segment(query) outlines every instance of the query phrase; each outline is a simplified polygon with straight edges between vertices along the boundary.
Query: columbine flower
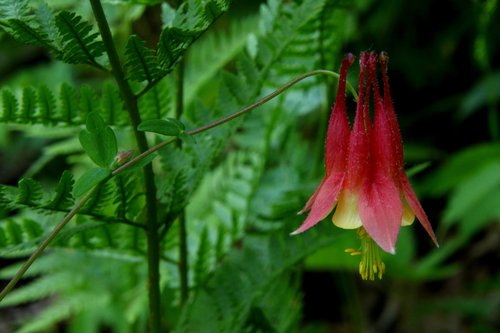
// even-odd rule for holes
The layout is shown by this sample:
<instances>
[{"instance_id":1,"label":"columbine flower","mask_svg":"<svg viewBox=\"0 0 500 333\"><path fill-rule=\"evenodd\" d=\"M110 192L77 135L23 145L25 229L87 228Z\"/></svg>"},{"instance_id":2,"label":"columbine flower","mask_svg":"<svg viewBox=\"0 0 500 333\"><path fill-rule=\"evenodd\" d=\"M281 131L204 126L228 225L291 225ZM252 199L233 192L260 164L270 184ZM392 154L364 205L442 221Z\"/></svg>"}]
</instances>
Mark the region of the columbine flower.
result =
<instances>
[{"instance_id":1,"label":"columbine flower","mask_svg":"<svg viewBox=\"0 0 500 333\"><path fill-rule=\"evenodd\" d=\"M304 223L292 234L301 233L312 227L324 218L335 209L332 220L336 226L347 229L357 229L362 242L360 250L349 249L345 251L355 255L361 255L360 272L363 279L374 279L376 274L380 279L386 268L380 257L379 248L394 255L397 238L401 225L411 225L416 216L433 241L437 246L437 241L429 221L409 182L404 170L403 149L401 137L391 98L387 74L387 56L384 52L378 57L382 68L384 94L381 98L376 73L377 55L373 52L360 54L359 95L353 127L350 133L345 104L345 91L347 68L353 63L354 57L351 53L344 58L341 68L339 86L335 104L330 119L326 143L326 175L315 192L300 213L311 210ZM373 123L369 115L370 97L374 93Z\"/></svg>"}]
</instances>

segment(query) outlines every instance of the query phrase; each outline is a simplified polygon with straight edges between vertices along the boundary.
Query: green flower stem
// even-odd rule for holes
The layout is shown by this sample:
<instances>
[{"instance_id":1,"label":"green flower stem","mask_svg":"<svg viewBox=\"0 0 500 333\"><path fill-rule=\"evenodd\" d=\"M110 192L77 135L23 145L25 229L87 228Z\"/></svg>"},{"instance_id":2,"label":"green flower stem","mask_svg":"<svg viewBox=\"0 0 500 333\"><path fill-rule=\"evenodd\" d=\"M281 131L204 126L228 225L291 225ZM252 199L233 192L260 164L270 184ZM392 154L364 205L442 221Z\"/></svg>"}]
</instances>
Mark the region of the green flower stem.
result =
<instances>
[{"instance_id":1,"label":"green flower stem","mask_svg":"<svg viewBox=\"0 0 500 333\"><path fill-rule=\"evenodd\" d=\"M159 275L160 253L160 244L158 236L158 231L156 187L154 180L154 174L151 164L147 164L143 169L146 198L146 225L147 229L146 234L147 243L148 277L149 322L150 333L159 333L161 329L160 304L160 279ZM148 150L148 146L145 134L137 129L141 121L137 100L130 86L126 80L113 40L100 0L90 0L93 12L96 19L111 66L113 75L116 81L130 118L132 127L139 151L144 152Z\"/></svg>"},{"instance_id":2,"label":"green flower stem","mask_svg":"<svg viewBox=\"0 0 500 333\"><path fill-rule=\"evenodd\" d=\"M0 294L0 301L7 295L22 277L27 270L66 224L77 214L94 193L97 186L104 183L110 179L130 169L147 157L162 148L176 141L178 138L170 138L151 147L117 168L113 170L111 176L105 179L85 195L80 201L64 218L61 222L54 230L38 247L32 255L19 270L13 278L3 290ZM186 134L193 135L197 134L227 122L254 109L275 97L285 90L302 80L308 77L321 74L333 76L337 78L340 76L337 73L325 70L316 70L302 75L291 81L274 92L264 97L251 105L246 107L241 110L229 115L209 124L186 132ZM347 83L348 88L357 100L357 94L351 85Z\"/></svg>"},{"instance_id":3,"label":"green flower stem","mask_svg":"<svg viewBox=\"0 0 500 333\"><path fill-rule=\"evenodd\" d=\"M338 79L340 77L338 73L326 70L315 70L304 74L290 81L272 93L264 97L252 104L238 111L220 119L204 126L188 131L187 130L185 134L194 135L220 125L251 111L261 105L267 102L280 94L292 86L306 78L316 75L320 74L329 75L333 76ZM347 86L350 91L356 100L358 99L357 93L350 83L347 82Z\"/></svg>"}]
</instances>

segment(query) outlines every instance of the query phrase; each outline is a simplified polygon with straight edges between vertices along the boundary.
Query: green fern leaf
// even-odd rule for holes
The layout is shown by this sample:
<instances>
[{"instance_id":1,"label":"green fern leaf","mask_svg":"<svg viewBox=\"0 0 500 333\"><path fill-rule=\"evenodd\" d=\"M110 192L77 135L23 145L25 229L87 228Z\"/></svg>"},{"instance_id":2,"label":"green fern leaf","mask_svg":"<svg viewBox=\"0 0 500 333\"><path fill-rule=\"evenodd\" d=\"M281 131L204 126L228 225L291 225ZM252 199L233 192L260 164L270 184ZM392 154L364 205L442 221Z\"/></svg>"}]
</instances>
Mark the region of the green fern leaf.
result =
<instances>
[{"instance_id":1,"label":"green fern leaf","mask_svg":"<svg viewBox=\"0 0 500 333\"><path fill-rule=\"evenodd\" d=\"M161 69L154 51L145 46L145 41L132 34L129 38L126 47L125 57L126 55L125 67L128 77L128 78L139 82L146 81L150 83L157 80L165 75L165 71Z\"/></svg>"},{"instance_id":2,"label":"green fern leaf","mask_svg":"<svg viewBox=\"0 0 500 333\"><path fill-rule=\"evenodd\" d=\"M37 94L37 99L39 110L39 117L44 124L49 124L54 122L53 115L57 114L57 111L55 98L51 90L43 83L38 89Z\"/></svg>"},{"instance_id":3,"label":"green fern leaf","mask_svg":"<svg viewBox=\"0 0 500 333\"><path fill-rule=\"evenodd\" d=\"M137 191L138 185L136 173L127 173L127 175L115 177L114 181L116 186L115 195L113 202L116 206L114 215L123 220L134 220L135 218L142 210L141 206L143 202L141 199L143 193Z\"/></svg>"},{"instance_id":4,"label":"green fern leaf","mask_svg":"<svg viewBox=\"0 0 500 333\"><path fill-rule=\"evenodd\" d=\"M31 219L24 219L22 223L24 234L27 235L27 239L29 240L34 239L38 239L42 234L43 236L43 230L39 223Z\"/></svg>"},{"instance_id":5,"label":"green fern leaf","mask_svg":"<svg viewBox=\"0 0 500 333\"><path fill-rule=\"evenodd\" d=\"M3 92L2 90L2 117L0 118L2 122L8 122L13 120L16 116L16 112L18 108L18 102L16 98L12 92L8 90L4 90Z\"/></svg>"},{"instance_id":6,"label":"green fern leaf","mask_svg":"<svg viewBox=\"0 0 500 333\"><path fill-rule=\"evenodd\" d=\"M105 183L97 185L96 189L95 189L94 193L84 206L81 211L83 213L92 215L93 214L103 214L106 207L113 199L114 194L113 189L109 181Z\"/></svg>"},{"instance_id":7,"label":"green fern leaf","mask_svg":"<svg viewBox=\"0 0 500 333\"><path fill-rule=\"evenodd\" d=\"M21 227L14 221L10 219L6 221L5 226L5 231L7 238L9 244L14 245L21 244L23 241L23 232Z\"/></svg>"},{"instance_id":8,"label":"green fern leaf","mask_svg":"<svg viewBox=\"0 0 500 333\"><path fill-rule=\"evenodd\" d=\"M68 171L64 171L58 184L55 190L56 193L54 197L45 207L49 209L56 210L69 210L73 204L74 200L72 192L73 192L74 179L72 174Z\"/></svg>"},{"instance_id":9,"label":"green fern leaf","mask_svg":"<svg viewBox=\"0 0 500 333\"><path fill-rule=\"evenodd\" d=\"M35 91L30 87L23 88L22 101L20 119L21 122L28 122L33 119L35 118L36 108L37 103Z\"/></svg>"},{"instance_id":10,"label":"green fern leaf","mask_svg":"<svg viewBox=\"0 0 500 333\"><path fill-rule=\"evenodd\" d=\"M168 78L163 78L152 88L139 99L139 108L141 111L142 120L155 119L163 119L173 114L174 106L174 99L172 95L174 89L172 80L168 80Z\"/></svg>"},{"instance_id":11,"label":"green fern leaf","mask_svg":"<svg viewBox=\"0 0 500 333\"><path fill-rule=\"evenodd\" d=\"M98 33L92 33L93 26L87 22L81 20L83 19L74 13L64 11L56 15L55 22L62 40L61 45L62 56L62 60L68 63L74 64L83 63L99 67L103 67L97 62L96 58L100 57L104 52L104 45L102 41L96 40L99 35Z\"/></svg>"},{"instance_id":12,"label":"green fern leaf","mask_svg":"<svg viewBox=\"0 0 500 333\"><path fill-rule=\"evenodd\" d=\"M68 124L73 124L74 122L78 122L78 103L77 94L75 88L66 83L63 83L60 88L59 96L60 104L60 110L61 114L60 116L62 121Z\"/></svg>"},{"instance_id":13,"label":"green fern leaf","mask_svg":"<svg viewBox=\"0 0 500 333\"><path fill-rule=\"evenodd\" d=\"M57 54L59 52L54 46L46 34L37 27L35 28L30 25L25 20L15 19L8 20L9 32L12 36L21 42L26 44L37 45L48 48Z\"/></svg>"},{"instance_id":14,"label":"green fern leaf","mask_svg":"<svg viewBox=\"0 0 500 333\"><path fill-rule=\"evenodd\" d=\"M41 185L37 182L30 178L23 178L18 182L19 193L16 201L19 204L30 206L34 206L38 205L40 200L42 196L42 190Z\"/></svg>"},{"instance_id":15,"label":"green fern leaf","mask_svg":"<svg viewBox=\"0 0 500 333\"><path fill-rule=\"evenodd\" d=\"M162 31L158 45L158 54L161 66L167 73L171 72L184 53L194 41L200 37L202 33L206 31L218 16L228 9L229 5L229 1L208 1L204 8L199 1L190 0L183 3L177 10L175 15L167 27Z\"/></svg>"},{"instance_id":16,"label":"green fern leaf","mask_svg":"<svg viewBox=\"0 0 500 333\"><path fill-rule=\"evenodd\" d=\"M193 271L194 275L194 280L195 284L198 288L202 286L207 273L209 271L210 259L212 255L211 250L212 247L209 240L207 228L204 228L201 234L199 242L198 249L196 253L196 259L194 265Z\"/></svg>"},{"instance_id":17,"label":"green fern leaf","mask_svg":"<svg viewBox=\"0 0 500 333\"><path fill-rule=\"evenodd\" d=\"M1 2L0 3L0 22L9 19L14 19L25 20L31 18L31 13L28 0L6 0Z\"/></svg>"},{"instance_id":18,"label":"green fern leaf","mask_svg":"<svg viewBox=\"0 0 500 333\"><path fill-rule=\"evenodd\" d=\"M102 89L101 108L103 113L102 114L106 123L110 125L119 125L128 124L127 119L125 119L126 112L125 112L123 104L118 91L115 85L110 82L106 82L103 86Z\"/></svg>"},{"instance_id":19,"label":"green fern leaf","mask_svg":"<svg viewBox=\"0 0 500 333\"><path fill-rule=\"evenodd\" d=\"M8 242L7 243L7 239L4 231L2 227L0 227L0 248L2 248L6 246Z\"/></svg>"},{"instance_id":20,"label":"green fern leaf","mask_svg":"<svg viewBox=\"0 0 500 333\"><path fill-rule=\"evenodd\" d=\"M95 91L88 85L85 84L80 87L79 92L80 101L79 108L81 111L81 118L85 120L88 114L94 111L100 111L99 100Z\"/></svg>"}]
</instances>

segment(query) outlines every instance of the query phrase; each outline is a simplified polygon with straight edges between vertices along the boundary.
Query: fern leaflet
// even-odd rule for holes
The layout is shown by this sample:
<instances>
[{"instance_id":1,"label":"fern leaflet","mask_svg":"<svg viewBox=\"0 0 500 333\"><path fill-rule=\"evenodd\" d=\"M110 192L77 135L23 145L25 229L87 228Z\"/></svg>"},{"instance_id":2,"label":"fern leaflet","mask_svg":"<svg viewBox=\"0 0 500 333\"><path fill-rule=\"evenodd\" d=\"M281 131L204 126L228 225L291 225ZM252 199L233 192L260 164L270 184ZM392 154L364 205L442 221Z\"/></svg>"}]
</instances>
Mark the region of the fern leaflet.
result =
<instances>
[{"instance_id":1,"label":"fern leaflet","mask_svg":"<svg viewBox=\"0 0 500 333\"><path fill-rule=\"evenodd\" d=\"M63 55L63 61L74 64L84 63L102 68L102 66L95 60L104 53L104 45L101 40L96 40L99 35L98 33L92 33L93 27L88 22L82 21L82 18L74 13L63 11L56 16L55 22L63 42L61 42Z\"/></svg>"}]
</instances>

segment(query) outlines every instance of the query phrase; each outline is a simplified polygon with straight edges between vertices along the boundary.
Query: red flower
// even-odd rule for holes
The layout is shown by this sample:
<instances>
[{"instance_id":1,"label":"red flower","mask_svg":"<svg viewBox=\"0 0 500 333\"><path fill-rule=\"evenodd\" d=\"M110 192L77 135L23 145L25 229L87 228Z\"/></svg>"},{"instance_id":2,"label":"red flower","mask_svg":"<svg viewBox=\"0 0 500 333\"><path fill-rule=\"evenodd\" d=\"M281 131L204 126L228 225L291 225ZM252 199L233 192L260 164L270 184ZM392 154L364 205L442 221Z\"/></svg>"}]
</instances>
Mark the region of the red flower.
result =
<instances>
[{"instance_id":1,"label":"red flower","mask_svg":"<svg viewBox=\"0 0 500 333\"><path fill-rule=\"evenodd\" d=\"M410 225L416 216L436 245L437 241L429 221L409 182L404 170L403 147L400 133L390 94L387 72L387 57L384 52L378 57L375 52L360 54L359 95L354 123L350 134L345 102L345 94L347 70L355 57L350 53L344 58L341 68L339 86L335 104L330 119L326 142L326 175L315 192L300 213L311 210L304 223L292 234L304 232L326 217L335 208L332 220L336 226L348 229L360 228L359 234L363 241L361 252L353 250L348 252L363 255L360 268L363 278L374 278L374 273L378 272L380 279L385 267L380 260L380 254L374 252L378 247L371 245L372 240L385 251L394 254L397 238L401 225ZM376 75L377 57L382 68L384 94L381 98ZM369 115L370 97L373 93L374 114L372 123Z\"/></svg>"}]
</instances>

